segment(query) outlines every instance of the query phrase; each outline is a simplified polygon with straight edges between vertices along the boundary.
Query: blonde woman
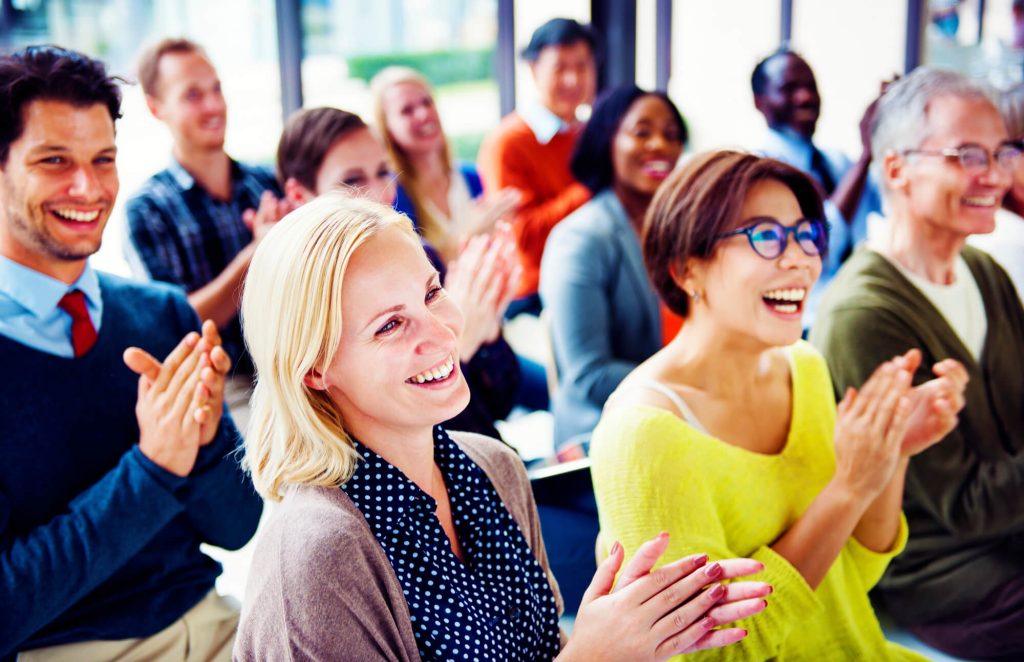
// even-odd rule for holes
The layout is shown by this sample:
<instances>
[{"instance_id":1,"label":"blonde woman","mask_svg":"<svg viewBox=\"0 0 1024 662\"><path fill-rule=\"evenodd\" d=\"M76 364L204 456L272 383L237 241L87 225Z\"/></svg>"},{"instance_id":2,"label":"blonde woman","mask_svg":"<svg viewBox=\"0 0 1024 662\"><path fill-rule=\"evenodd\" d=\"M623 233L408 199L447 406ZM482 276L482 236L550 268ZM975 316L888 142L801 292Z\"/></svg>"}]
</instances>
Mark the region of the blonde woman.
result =
<instances>
[{"instance_id":1,"label":"blonde woman","mask_svg":"<svg viewBox=\"0 0 1024 662\"><path fill-rule=\"evenodd\" d=\"M624 557L617 543L596 574L578 614L572 638L565 643L557 625L561 598L550 575L530 487L520 460L504 444L478 435L447 432L436 423L452 418L469 398L457 351L462 316L442 288L408 219L379 204L328 194L308 203L277 225L252 259L242 303L245 336L257 369L252 422L244 459L262 496L279 502L257 544L234 654L236 659L386 660L451 659L665 659L681 652L726 645L743 638L744 630L714 627L759 612L771 587L760 582L715 583L759 571L762 564L742 558L709 563L706 554L682 558L653 573L648 572L669 543L667 534L648 541L610 589Z\"/></svg>"},{"instance_id":2,"label":"blonde woman","mask_svg":"<svg viewBox=\"0 0 1024 662\"><path fill-rule=\"evenodd\" d=\"M491 232L496 222L516 209L520 196L518 191L508 188L484 197L480 178L472 163L453 162L429 84L423 76L411 68L394 66L380 71L371 82L374 105L374 118L399 180L394 207L409 216L426 240L436 248L445 262L455 258L466 240L473 236Z\"/></svg>"}]
</instances>

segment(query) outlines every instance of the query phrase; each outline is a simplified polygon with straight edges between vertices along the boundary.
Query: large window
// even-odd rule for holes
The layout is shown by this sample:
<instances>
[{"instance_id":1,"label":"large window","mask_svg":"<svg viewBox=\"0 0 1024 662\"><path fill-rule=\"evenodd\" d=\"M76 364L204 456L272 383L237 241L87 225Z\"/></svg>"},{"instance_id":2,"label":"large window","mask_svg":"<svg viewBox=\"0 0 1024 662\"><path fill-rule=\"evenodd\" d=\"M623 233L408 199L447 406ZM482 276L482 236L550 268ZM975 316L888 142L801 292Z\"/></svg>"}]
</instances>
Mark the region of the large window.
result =
<instances>
[{"instance_id":1,"label":"large window","mask_svg":"<svg viewBox=\"0 0 1024 662\"><path fill-rule=\"evenodd\" d=\"M329 105L355 112L370 122L372 105L368 85L374 74L389 64L408 65L422 72L434 86L439 111L447 134L458 157L473 160L482 137L499 119L498 91L494 68L497 22L496 0L383 0L376 2L347 2L343 0L303 0L301 7L304 38L304 59L302 65L303 100L306 107Z\"/></svg>"}]
</instances>

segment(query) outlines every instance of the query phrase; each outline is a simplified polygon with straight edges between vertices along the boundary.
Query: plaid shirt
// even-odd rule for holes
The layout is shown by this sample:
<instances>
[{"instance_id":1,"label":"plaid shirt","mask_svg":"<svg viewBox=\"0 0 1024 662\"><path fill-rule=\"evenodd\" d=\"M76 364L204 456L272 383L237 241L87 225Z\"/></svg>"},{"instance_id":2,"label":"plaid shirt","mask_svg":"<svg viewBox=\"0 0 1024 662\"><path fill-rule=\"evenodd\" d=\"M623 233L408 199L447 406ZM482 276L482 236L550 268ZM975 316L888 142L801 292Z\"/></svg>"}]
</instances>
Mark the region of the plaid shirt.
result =
<instances>
[{"instance_id":1,"label":"plaid shirt","mask_svg":"<svg viewBox=\"0 0 1024 662\"><path fill-rule=\"evenodd\" d=\"M258 207L261 194L266 190L282 195L273 173L268 169L231 162L233 187L231 199L227 201L215 199L175 160L169 167L153 176L126 204L130 245L136 254L128 259L137 273L143 267L145 277L181 286L188 294L211 282L252 239L252 234L241 219L245 209ZM237 316L222 333L224 346L236 365L246 360L240 326Z\"/></svg>"}]
</instances>

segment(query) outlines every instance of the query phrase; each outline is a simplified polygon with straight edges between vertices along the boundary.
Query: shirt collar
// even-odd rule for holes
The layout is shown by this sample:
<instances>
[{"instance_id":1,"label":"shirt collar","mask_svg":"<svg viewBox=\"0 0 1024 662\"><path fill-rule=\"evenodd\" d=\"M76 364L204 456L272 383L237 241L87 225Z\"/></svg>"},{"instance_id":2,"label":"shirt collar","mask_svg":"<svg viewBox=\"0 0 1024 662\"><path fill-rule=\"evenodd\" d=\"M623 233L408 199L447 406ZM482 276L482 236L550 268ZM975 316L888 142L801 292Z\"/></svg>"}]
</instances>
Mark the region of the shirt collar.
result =
<instances>
[{"instance_id":1,"label":"shirt collar","mask_svg":"<svg viewBox=\"0 0 1024 662\"><path fill-rule=\"evenodd\" d=\"M518 111L520 116L531 130L540 144L547 144L560 132L572 127L539 102L535 101L526 104Z\"/></svg>"},{"instance_id":2,"label":"shirt collar","mask_svg":"<svg viewBox=\"0 0 1024 662\"><path fill-rule=\"evenodd\" d=\"M182 190L191 190L197 183L194 177L172 156L171 161L167 169L175 181ZM229 158L232 182L238 181L244 173L241 163Z\"/></svg>"},{"instance_id":3,"label":"shirt collar","mask_svg":"<svg viewBox=\"0 0 1024 662\"><path fill-rule=\"evenodd\" d=\"M814 148L812 141L806 139L793 133L780 131L769 128L765 142L765 151L768 156L777 155L782 156L784 160L791 162L805 163L803 169L807 169L810 163L811 155Z\"/></svg>"},{"instance_id":4,"label":"shirt collar","mask_svg":"<svg viewBox=\"0 0 1024 662\"><path fill-rule=\"evenodd\" d=\"M37 318L46 319L55 311L60 300L67 292L77 289L83 292L91 308L98 309L101 304L101 293L97 274L88 262L79 278L70 285L15 262L0 255L0 293L19 304Z\"/></svg>"}]
</instances>

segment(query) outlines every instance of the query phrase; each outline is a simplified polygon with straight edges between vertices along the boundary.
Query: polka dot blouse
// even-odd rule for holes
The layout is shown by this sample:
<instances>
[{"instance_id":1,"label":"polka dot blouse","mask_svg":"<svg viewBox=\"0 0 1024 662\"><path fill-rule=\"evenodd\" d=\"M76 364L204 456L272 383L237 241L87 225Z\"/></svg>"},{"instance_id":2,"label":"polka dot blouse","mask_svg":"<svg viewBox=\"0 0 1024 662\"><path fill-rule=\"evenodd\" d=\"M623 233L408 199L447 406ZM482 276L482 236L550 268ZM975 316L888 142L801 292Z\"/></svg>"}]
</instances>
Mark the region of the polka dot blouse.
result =
<instances>
[{"instance_id":1,"label":"polka dot blouse","mask_svg":"<svg viewBox=\"0 0 1024 662\"><path fill-rule=\"evenodd\" d=\"M466 559L465 565L455 555L435 513L437 502L388 462L357 441L354 446L363 458L351 479L342 487L365 517L391 563L406 599L419 652L423 660L550 660L559 653L560 639L555 601L546 576L521 531L485 474L439 426L435 428L434 456L447 486L456 531Z\"/></svg>"}]
</instances>

